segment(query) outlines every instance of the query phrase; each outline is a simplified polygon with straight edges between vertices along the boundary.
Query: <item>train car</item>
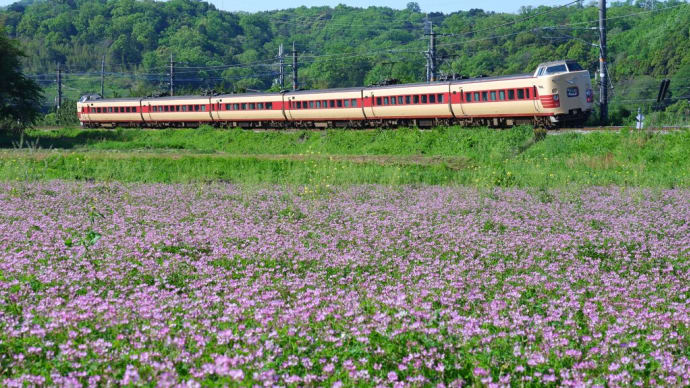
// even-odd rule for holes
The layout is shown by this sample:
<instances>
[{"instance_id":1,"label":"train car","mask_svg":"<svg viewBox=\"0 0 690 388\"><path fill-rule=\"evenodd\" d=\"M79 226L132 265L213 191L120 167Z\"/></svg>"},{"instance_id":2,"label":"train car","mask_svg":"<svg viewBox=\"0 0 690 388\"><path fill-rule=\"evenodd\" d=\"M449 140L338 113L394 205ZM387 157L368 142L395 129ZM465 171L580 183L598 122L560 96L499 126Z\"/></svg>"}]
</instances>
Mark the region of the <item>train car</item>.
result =
<instances>
[{"instance_id":1,"label":"train car","mask_svg":"<svg viewBox=\"0 0 690 388\"><path fill-rule=\"evenodd\" d=\"M172 96L174 97L151 98L141 99L142 111L142 119L139 126L154 127L197 127L203 123L212 124L214 120L211 114L211 102L210 97L196 96Z\"/></svg>"},{"instance_id":2,"label":"train car","mask_svg":"<svg viewBox=\"0 0 690 388\"><path fill-rule=\"evenodd\" d=\"M365 125L367 118L363 110L362 97L362 88L346 88L344 89L337 89L289 92L285 94L285 106L287 119L292 126L301 128L308 127L361 127Z\"/></svg>"},{"instance_id":3,"label":"train car","mask_svg":"<svg viewBox=\"0 0 690 388\"><path fill-rule=\"evenodd\" d=\"M97 96L84 96L77 105L78 116L82 126L194 127L205 123L225 127L260 128L391 127L403 125L423 127L458 124L467 126L480 125L499 127L527 124L549 128L567 125L582 125L592 112L593 96L589 72L574 61L565 60L540 64L533 74L516 75L457 80L431 83L336 89L244 94L150 98L102 99Z\"/></svg>"},{"instance_id":4,"label":"train car","mask_svg":"<svg viewBox=\"0 0 690 388\"><path fill-rule=\"evenodd\" d=\"M213 120L218 126L252 128L279 128L284 127L287 119L284 109L284 96L280 93L255 93L249 94L223 95L215 96L210 99L210 111Z\"/></svg>"},{"instance_id":5,"label":"train car","mask_svg":"<svg viewBox=\"0 0 690 388\"><path fill-rule=\"evenodd\" d=\"M420 127L429 127L433 125L449 124L453 122L454 116L450 106L450 82L437 82L429 84L412 84L387 86L364 89L364 102L366 115L377 125L389 126L408 125L416 125Z\"/></svg>"},{"instance_id":6,"label":"train car","mask_svg":"<svg viewBox=\"0 0 690 388\"><path fill-rule=\"evenodd\" d=\"M130 98L100 99L99 97L89 96L90 98L83 97L77 104L78 117L82 126L87 127L114 126L133 127L140 126L143 122L141 104L141 98Z\"/></svg>"}]
</instances>

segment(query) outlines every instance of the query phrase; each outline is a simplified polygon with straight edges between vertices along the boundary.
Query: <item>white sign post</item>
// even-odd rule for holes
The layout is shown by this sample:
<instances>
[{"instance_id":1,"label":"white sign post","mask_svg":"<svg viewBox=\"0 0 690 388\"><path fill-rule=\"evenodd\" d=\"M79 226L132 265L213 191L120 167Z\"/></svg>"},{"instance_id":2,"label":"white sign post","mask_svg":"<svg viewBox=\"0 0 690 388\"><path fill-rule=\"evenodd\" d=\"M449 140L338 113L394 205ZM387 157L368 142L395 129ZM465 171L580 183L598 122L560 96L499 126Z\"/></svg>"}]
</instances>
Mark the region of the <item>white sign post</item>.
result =
<instances>
[{"instance_id":1,"label":"white sign post","mask_svg":"<svg viewBox=\"0 0 690 388\"><path fill-rule=\"evenodd\" d=\"M638 107L638 113L636 117L637 122L636 123L636 129L643 129L644 127L644 120L645 116L641 113L641 108Z\"/></svg>"}]
</instances>

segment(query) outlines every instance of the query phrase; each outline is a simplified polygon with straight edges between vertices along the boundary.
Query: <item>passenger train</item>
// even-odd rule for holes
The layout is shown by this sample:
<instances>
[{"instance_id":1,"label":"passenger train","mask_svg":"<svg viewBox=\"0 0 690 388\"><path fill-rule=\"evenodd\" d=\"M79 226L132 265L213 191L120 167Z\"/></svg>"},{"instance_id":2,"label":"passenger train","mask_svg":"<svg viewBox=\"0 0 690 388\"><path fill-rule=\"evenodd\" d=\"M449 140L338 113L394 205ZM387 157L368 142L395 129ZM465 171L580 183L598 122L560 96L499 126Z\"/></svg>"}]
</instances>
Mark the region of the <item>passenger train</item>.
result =
<instances>
[{"instance_id":1,"label":"passenger train","mask_svg":"<svg viewBox=\"0 0 690 388\"><path fill-rule=\"evenodd\" d=\"M332 127L355 128L407 126L425 128L441 125L449 125L505 127L526 124L549 128L582 125L592 112L593 96L589 72L574 61L566 60L540 64L534 74L487 77L427 83L317 90L303 90L274 93L259 93L148 98L127 98L103 99L96 95L82 97L77 105L78 117L82 127L197 127L203 124L226 127L273 129L286 128L325 128Z\"/></svg>"}]
</instances>

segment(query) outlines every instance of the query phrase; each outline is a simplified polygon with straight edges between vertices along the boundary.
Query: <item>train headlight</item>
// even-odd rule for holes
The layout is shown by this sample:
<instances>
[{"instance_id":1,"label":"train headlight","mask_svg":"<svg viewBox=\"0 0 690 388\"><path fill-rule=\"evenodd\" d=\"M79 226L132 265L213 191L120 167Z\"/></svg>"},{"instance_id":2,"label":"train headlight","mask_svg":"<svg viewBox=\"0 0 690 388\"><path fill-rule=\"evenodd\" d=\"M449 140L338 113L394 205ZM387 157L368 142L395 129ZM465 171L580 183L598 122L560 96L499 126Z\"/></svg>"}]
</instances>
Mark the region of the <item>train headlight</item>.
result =
<instances>
[{"instance_id":1,"label":"train headlight","mask_svg":"<svg viewBox=\"0 0 690 388\"><path fill-rule=\"evenodd\" d=\"M559 96L558 94L554 94L553 97L553 101L557 102L558 100L559 102Z\"/></svg>"},{"instance_id":2,"label":"train headlight","mask_svg":"<svg viewBox=\"0 0 690 388\"><path fill-rule=\"evenodd\" d=\"M586 92L586 101L589 102L593 102L593 93L592 89L587 89Z\"/></svg>"}]
</instances>

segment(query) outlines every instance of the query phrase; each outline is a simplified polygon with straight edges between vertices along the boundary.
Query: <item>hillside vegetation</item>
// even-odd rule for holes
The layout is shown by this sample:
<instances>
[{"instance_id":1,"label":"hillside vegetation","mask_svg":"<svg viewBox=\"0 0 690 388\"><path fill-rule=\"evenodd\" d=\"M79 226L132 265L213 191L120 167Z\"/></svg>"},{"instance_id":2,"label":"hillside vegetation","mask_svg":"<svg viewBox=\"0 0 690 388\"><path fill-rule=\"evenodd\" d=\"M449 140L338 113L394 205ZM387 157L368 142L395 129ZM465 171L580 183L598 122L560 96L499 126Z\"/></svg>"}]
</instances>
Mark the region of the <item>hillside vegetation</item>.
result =
<instances>
[{"instance_id":1,"label":"hillside vegetation","mask_svg":"<svg viewBox=\"0 0 690 388\"><path fill-rule=\"evenodd\" d=\"M52 103L56 61L62 62L67 69L65 91L72 99L83 93L99 91L101 59L105 56L106 94L110 96L141 95L167 90L169 55L175 58L177 92L197 93L210 88L223 92L276 89L276 56L281 43L289 55L293 41L299 54L299 81L302 88L324 88L366 85L392 77L406 83L425 79L425 59L423 55L428 39L424 35L424 16L416 3L409 3L406 9L398 10L383 7L355 8L346 6L301 8L255 13L231 13L218 10L208 2L187 0L173 0L164 2L125 0L89 0L33 1L17 2L0 12L0 16L10 36L20 39L27 54L24 70L47 86L46 100ZM573 3L567 6L524 8L517 14L496 13L475 9L448 14L432 13L428 15L438 33L438 52L443 59L440 67L441 73L471 76L530 72L542 61L566 58L578 60L594 74L598 63L598 48L592 45L598 38L596 4ZM672 78L670 104L690 95L690 5L675 0L662 3L650 1L609 4L608 18L614 121L630 120L639 105L650 110L661 79Z\"/></svg>"}]
</instances>

